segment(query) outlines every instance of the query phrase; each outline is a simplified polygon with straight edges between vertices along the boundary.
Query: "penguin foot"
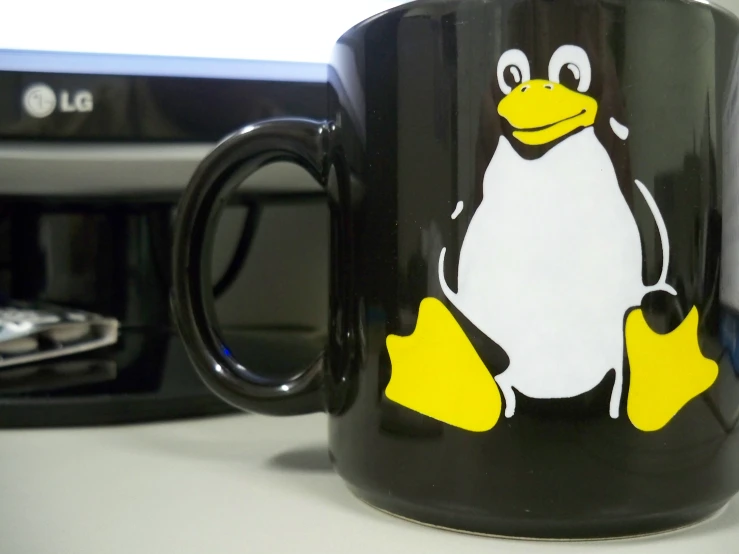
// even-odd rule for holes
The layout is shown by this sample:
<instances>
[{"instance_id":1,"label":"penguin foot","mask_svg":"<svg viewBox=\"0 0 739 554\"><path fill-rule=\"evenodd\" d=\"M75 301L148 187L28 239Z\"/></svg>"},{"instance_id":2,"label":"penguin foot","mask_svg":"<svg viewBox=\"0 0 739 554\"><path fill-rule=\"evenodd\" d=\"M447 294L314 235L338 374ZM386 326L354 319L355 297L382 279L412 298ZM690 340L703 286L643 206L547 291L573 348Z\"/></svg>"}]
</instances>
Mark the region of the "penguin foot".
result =
<instances>
[{"instance_id":1,"label":"penguin foot","mask_svg":"<svg viewBox=\"0 0 739 554\"><path fill-rule=\"evenodd\" d=\"M627 413L633 425L643 431L655 431L662 428L691 400L708 389L715 381L718 375L718 366L716 362L703 356L699 346L697 333L699 318L697 309L693 307L683 322L673 331L664 335L653 332L640 309L632 311L627 318L625 329L626 346L631 375L627 404Z\"/></svg>"},{"instance_id":2,"label":"penguin foot","mask_svg":"<svg viewBox=\"0 0 739 554\"><path fill-rule=\"evenodd\" d=\"M421 302L416 328L411 335L404 337L393 335L387 337L386 342L391 361L391 377L385 392L388 399L415 411L453 426L475 432L487 431L497 423L501 412L502 404L501 396L494 380L456 320L442 302L434 298L426 298Z\"/></svg>"}]
</instances>

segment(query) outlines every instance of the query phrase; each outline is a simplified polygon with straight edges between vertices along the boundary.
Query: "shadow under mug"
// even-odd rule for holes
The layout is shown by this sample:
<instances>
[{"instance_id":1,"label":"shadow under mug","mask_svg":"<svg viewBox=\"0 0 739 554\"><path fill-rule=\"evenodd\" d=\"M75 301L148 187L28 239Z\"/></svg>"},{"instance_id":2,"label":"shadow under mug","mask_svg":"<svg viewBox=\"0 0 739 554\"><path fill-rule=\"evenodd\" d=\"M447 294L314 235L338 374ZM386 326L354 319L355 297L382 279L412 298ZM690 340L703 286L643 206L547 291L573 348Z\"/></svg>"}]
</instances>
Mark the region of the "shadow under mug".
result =
<instances>
[{"instance_id":1,"label":"shadow under mug","mask_svg":"<svg viewBox=\"0 0 739 554\"><path fill-rule=\"evenodd\" d=\"M735 321L739 303L739 224L738 132L739 26L733 16L705 3L670 0L431 0L408 3L366 20L344 34L334 48L328 76L329 97L326 120L280 119L254 123L225 138L197 168L179 205L175 230L172 302L177 326L199 375L220 398L244 410L279 416L328 411L330 453L335 468L356 495L385 511L435 526L493 535L569 539L631 536L681 527L715 514L739 489L739 443L735 432L739 403ZM289 379L279 379L237 362L220 336L211 299L209 261L215 224L229 194L252 172L274 161L291 161L305 168L325 190L331 218L330 333L323 354Z\"/></svg>"}]
</instances>

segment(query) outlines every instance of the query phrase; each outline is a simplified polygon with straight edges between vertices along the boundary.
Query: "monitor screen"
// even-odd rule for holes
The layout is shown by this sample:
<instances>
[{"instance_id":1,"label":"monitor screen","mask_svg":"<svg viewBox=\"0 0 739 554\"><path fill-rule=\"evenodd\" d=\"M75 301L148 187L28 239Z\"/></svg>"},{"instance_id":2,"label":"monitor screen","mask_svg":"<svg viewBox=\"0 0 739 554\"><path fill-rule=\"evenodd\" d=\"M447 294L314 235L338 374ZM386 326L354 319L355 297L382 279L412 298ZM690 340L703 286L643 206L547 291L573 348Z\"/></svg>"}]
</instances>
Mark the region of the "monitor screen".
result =
<instances>
[{"instance_id":1,"label":"monitor screen","mask_svg":"<svg viewBox=\"0 0 739 554\"><path fill-rule=\"evenodd\" d=\"M260 2L224 0L210 0L194 3L171 0L126 0L112 8L98 0L76 0L72 2L37 0L33 2L12 2L3 7L3 28L0 34L0 70L12 71L259 79L264 80L325 81L332 46L344 31L366 18L403 3L403 0L271 0Z\"/></svg>"}]
</instances>

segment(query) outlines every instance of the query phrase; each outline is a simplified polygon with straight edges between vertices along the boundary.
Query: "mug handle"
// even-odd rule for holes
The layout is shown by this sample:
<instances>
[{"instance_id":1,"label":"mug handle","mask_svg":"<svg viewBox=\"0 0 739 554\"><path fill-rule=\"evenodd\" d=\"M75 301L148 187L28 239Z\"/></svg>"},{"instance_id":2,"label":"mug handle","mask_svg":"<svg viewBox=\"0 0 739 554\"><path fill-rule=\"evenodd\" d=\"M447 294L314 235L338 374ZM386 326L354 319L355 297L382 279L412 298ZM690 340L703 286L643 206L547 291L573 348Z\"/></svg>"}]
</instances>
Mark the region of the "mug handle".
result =
<instances>
[{"instance_id":1,"label":"mug handle","mask_svg":"<svg viewBox=\"0 0 739 554\"><path fill-rule=\"evenodd\" d=\"M244 366L233 357L217 331L209 264L202 262L211 259L215 226L230 194L250 175L267 164L278 161L294 162L305 169L326 189L330 165L329 158L330 139L335 127L328 122L296 118L282 118L263 121L247 126L225 138L196 168L178 205L175 221L172 262L172 288L170 297L175 323L190 359L200 377L212 392L230 404L242 410L271 415L297 415L324 410L322 385L324 354L289 380L277 381Z\"/></svg>"}]
</instances>

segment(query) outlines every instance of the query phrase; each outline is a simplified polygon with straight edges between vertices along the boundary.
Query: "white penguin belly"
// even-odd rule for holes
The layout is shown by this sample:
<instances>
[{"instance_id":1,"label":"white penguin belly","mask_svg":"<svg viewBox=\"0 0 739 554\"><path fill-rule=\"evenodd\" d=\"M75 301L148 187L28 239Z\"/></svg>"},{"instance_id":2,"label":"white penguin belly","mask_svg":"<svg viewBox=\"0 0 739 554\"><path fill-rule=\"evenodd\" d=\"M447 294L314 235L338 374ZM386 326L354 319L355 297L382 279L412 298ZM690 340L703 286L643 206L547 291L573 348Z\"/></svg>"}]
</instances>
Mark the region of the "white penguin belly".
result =
<instances>
[{"instance_id":1,"label":"white penguin belly","mask_svg":"<svg viewBox=\"0 0 739 554\"><path fill-rule=\"evenodd\" d=\"M523 393L534 398L560 398L578 395L594 388L609 370L621 367L623 356L623 317L628 308L639 303L643 289L641 274L641 248L637 226L620 190L609 157L589 128L562 142L537 161L521 159L502 137L484 179L484 198L472 218L460 252L457 295L452 300L470 321L505 350L511 361L505 376L509 383Z\"/></svg>"}]
</instances>

